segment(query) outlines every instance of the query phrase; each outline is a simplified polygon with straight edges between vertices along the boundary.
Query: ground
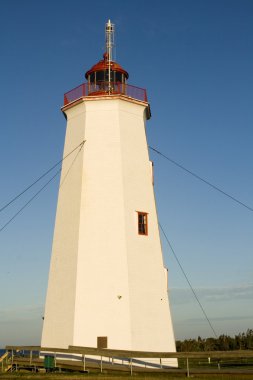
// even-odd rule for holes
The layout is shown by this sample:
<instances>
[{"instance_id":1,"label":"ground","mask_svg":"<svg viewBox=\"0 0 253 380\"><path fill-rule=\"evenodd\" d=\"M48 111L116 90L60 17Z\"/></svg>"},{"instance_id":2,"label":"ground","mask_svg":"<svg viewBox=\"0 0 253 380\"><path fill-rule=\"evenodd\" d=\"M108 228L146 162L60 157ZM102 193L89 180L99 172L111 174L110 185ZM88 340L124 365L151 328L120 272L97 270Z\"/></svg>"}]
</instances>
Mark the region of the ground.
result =
<instances>
[{"instance_id":1,"label":"ground","mask_svg":"<svg viewBox=\"0 0 253 380\"><path fill-rule=\"evenodd\" d=\"M131 380L137 379L144 380L161 380L165 379L170 380L177 380L181 378L186 378L186 375L181 374L177 376L168 374L133 374L133 376L126 374L113 374L115 375L93 373L89 374L67 373L38 373L34 373L24 372L22 373L0 373L0 380L96 380L94 379L103 380L118 380L122 379ZM224 375L226 374L217 375L211 374L213 375L194 375L189 377L195 380L209 380L213 379L218 380L253 380L253 375L251 374L247 375L243 374Z\"/></svg>"}]
</instances>

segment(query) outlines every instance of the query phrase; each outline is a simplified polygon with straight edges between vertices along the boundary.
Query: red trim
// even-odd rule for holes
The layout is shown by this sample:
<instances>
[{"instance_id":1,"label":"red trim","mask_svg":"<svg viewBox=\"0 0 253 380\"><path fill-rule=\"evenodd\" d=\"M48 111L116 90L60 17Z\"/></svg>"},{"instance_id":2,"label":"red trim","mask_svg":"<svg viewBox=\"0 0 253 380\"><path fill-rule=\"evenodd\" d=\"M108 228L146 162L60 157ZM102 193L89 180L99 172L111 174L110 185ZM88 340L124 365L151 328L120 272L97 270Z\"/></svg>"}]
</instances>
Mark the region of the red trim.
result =
<instances>
[{"instance_id":1,"label":"red trim","mask_svg":"<svg viewBox=\"0 0 253 380\"><path fill-rule=\"evenodd\" d=\"M120 94L127 96L131 98L139 100L143 102L147 102L147 95L146 90L138 87L120 83L110 83L110 92L108 87L109 87L107 82L100 82L99 84L95 85L91 83L84 83L76 87L70 91L64 94L64 106L68 105L68 104L73 102L78 99L87 96L100 96Z\"/></svg>"}]
</instances>

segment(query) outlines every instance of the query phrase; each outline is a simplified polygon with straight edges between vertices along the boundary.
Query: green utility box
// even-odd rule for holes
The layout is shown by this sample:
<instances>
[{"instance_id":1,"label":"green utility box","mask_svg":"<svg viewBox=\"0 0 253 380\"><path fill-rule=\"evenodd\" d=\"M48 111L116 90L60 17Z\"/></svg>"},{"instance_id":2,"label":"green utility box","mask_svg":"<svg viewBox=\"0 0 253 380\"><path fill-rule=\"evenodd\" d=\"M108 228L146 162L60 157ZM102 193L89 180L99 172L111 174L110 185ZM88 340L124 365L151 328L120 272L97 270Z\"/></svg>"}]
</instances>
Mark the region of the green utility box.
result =
<instances>
[{"instance_id":1,"label":"green utility box","mask_svg":"<svg viewBox=\"0 0 253 380\"><path fill-rule=\"evenodd\" d=\"M54 356L49 355L45 355L44 360L44 367L48 372L53 370L55 367L55 363Z\"/></svg>"}]
</instances>

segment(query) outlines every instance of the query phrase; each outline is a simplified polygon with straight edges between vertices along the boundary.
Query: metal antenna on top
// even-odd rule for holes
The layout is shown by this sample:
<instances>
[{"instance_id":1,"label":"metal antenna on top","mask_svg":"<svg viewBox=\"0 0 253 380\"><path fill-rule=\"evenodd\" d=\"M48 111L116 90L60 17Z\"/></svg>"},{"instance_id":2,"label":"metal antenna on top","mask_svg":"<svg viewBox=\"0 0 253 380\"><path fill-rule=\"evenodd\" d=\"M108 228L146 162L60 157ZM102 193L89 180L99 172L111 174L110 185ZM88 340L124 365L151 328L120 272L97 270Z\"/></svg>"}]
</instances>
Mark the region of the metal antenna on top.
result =
<instances>
[{"instance_id":1,"label":"metal antenna on top","mask_svg":"<svg viewBox=\"0 0 253 380\"><path fill-rule=\"evenodd\" d=\"M108 78L109 86L108 84L109 89L109 93L111 89L111 61L113 60L113 56L114 38L114 28L115 30L114 24L111 23L110 18L106 24L105 30L106 46L106 52L108 63Z\"/></svg>"}]
</instances>

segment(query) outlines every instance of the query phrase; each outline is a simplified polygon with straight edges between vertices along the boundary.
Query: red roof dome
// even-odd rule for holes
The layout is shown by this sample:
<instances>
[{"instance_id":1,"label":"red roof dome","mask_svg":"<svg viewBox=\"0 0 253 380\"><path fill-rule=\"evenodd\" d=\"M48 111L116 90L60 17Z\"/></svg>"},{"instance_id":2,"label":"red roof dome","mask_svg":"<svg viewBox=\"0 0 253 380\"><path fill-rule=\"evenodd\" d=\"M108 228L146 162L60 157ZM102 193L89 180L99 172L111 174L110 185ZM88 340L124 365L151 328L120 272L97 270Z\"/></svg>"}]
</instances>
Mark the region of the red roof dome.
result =
<instances>
[{"instance_id":1,"label":"red roof dome","mask_svg":"<svg viewBox=\"0 0 253 380\"><path fill-rule=\"evenodd\" d=\"M107 54L105 52L104 57L104 59L95 64L91 69L86 72L85 77L87 80L88 78L88 76L94 72L103 71L109 68L109 62L107 58ZM128 79L129 75L117 62L113 61L111 61L111 70L114 71L119 72L125 75L126 79Z\"/></svg>"}]
</instances>

